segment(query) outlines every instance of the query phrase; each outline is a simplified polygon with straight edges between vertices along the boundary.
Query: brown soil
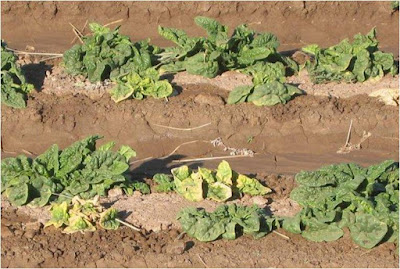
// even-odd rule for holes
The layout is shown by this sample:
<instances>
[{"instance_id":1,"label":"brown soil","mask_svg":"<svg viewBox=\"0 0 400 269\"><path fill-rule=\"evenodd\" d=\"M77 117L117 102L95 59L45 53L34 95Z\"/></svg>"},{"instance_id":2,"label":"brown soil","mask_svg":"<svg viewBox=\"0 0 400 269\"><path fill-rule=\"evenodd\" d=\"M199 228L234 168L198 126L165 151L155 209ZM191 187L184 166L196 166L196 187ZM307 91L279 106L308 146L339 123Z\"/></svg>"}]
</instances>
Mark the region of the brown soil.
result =
<instances>
[{"instance_id":1,"label":"brown soil","mask_svg":"<svg viewBox=\"0 0 400 269\"><path fill-rule=\"evenodd\" d=\"M1 235L2 239L1 267L104 267L234 267L385 267L398 267L398 258L395 245L390 243L385 243L371 250L366 250L358 247L352 242L348 233L342 238L334 242L326 243L316 243L307 241L300 236L291 234L288 240L274 233L270 234L259 240L255 240L247 236L243 236L233 241L222 240L206 243L191 239L185 234L181 239L177 239L180 232L173 229L166 230L156 233L149 233L141 234L125 227L112 231L101 230L91 233L66 235L53 228L44 229L34 220L10 208L2 211ZM278 230L279 233L286 234L284 230Z\"/></svg>"},{"instance_id":2,"label":"brown soil","mask_svg":"<svg viewBox=\"0 0 400 269\"><path fill-rule=\"evenodd\" d=\"M168 155L181 143L196 140L201 141L180 147L172 156L165 159L154 159L136 163L132 166L135 172L144 172L150 175L160 170L166 172L175 164L171 161L189 158L228 155L219 148L215 148L208 142L220 136L228 146L238 148L248 148L256 152L255 157L230 159L233 168L243 173L271 172L284 174L297 172L301 169L314 169L324 164L342 161L354 161L367 165L389 158L398 159L398 107L384 105L375 99L360 95L345 99L331 97L299 96L285 105L259 108L251 104L229 105L224 104L228 93L217 88L206 85L187 85L178 96L170 97L168 102L163 100L147 99L143 101L128 100L117 105L107 96L94 100L82 95L70 95L58 96L41 93L34 93L28 101L28 107L22 111L2 106L2 148L5 154L16 154L28 151L38 155L52 144L57 143L63 148L76 140L92 134L100 134L105 136L105 140L112 140L129 145L137 150L139 159L150 157L157 158ZM343 155L335 153L345 142L351 119L353 123L351 143L358 143L364 131L371 132L372 136L362 144L362 150ZM188 128L203 125L208 123L212 124L192 131L181 131L158 126L156 124L173 127ZM216 166L217 160L203 163L210 166ZM193 162L192 166L202 165L203 162Z\"/></svg>"},{"instance_id":3,"label":"brown soil","mask_svg":"<svg viewBox=\"0 0 400 269\"><path fill-rule=\"evenodd\" d=\"M123 18L121 32L130 36L134 40L151 39L153 43L160 45L171 45L158 36L157 29L158 25L184 29L191 35L204 35L204 31L195 25L193 18L199 15L215 18L232 28L242 23L250 24L257 31L271 31L277 35L281 44L280 50L291 50L300 48L306 44L317 43L323 46L329 46L360 32L365 33L375 26L377 27L381 48L398 56L399 44L398 46L399 35L398 12L393 12L390 6L390 1L374 2L311 2L302 1L294 2L279 1L275 2L159 2L98 2L94 3L86 2L30 2L2 1L2 37L8 41L11 47L23 49L28 45L35 47L37 51L62 52L69 48L74 37L70 22L80 29L84 26L86 19L90 22L94 21L104 24Z\"/></svg>"},{"instance_id":4,"label":"brown soil","mask_svg":"<svg viewBox=\"0 0 400 269\"><path fill-rule=\"evenodd\" d=\"M323 165L341 162L355 162L366 166L388 159L399 160L399 107L387 105L365 94L384 88L398 88L398 78L387 77L377 84L330 84L313 86L302 76L293 79L308 95L298 96L287 104L270 107L256 107L251 104L227 105L226 100L231 87L246 82L248 78L224 74L211 81L183 75L174 77L173 82L178 94L166 100L128 100L117 105L108 97L106 84L73 86L82 82L62 75L56 61L37 64L37 60L21 59L29 81L35 85L37 91L29 97L27 109L19 110L2 106L2 125L1 140L2 158L19 154L38 155L54 143L64 147L88 135L100 134L105 136L104 142L111 140L131 146L139 153L131 168L132 174L139 179L146 179L159 172L167 172L185 159L229 155L220 148L212 146L211 141L220 136L228 147L252 149L256 154L252 157L240 157L228 160L234 170L257 177L275 191L264 198L243 198L234 202L245 204L255 203L272 213L286 215L294 214L299 209L288 197L294 186L293 174L305 169L315 169ZM394 244L385 243L369 251L356 246L347 234L339 241L328 243L315 243L307 241L300 236L277 231L288 236L290 240L273 233L259 240L244 236L234 241L221 240L209 243L202 243L186 237L177 240L179 226L175 220L175 214L180 208L190 205L213 209L218 204L207 201L197 204L190 203L175 194L154 194L144 196L136 195L129 197L116 197L103 200L128 213L127 220L149 231L143 235L126 228L115 231L98 231L87 234L66 235L52 228L43 229L40 223L46 221L46 211L24 207L17 209L2 201L1 236L2 240L1 267L353 267L399 267ZM276 33L281 42L281 50L297 49L308 43L318 43L323 46L328 46L359 32L366 32L376 24L382 49L398 54L398 12L391 12L390 2L188 2L68 2L2 2L2 38L6 39L11 47L22 49L27 45L34 46L36 51L61 52L70 47L74 36L68 22L80 28L86 20L104 23L123 18L121 31L136 40L151 37L156 44L169 45L157 36L157 24L185 29L192 35L204 34L193 23L193 16L202 15L213 17L232 27L242 22L253 23L254 29ZM350 142L357 145L364 131L372 134L362 145L361 149L345 154L335 153L345 142L351 119L353 123ZM191 167L204 166L215 169L220 160L188 162ZM189 131L182 131L159 126L194 128L208 123L207 126ZM168 158L161 158L168 155L182 143L195 140L199 141L181 147Z\"/></svg>"}]
</instances>

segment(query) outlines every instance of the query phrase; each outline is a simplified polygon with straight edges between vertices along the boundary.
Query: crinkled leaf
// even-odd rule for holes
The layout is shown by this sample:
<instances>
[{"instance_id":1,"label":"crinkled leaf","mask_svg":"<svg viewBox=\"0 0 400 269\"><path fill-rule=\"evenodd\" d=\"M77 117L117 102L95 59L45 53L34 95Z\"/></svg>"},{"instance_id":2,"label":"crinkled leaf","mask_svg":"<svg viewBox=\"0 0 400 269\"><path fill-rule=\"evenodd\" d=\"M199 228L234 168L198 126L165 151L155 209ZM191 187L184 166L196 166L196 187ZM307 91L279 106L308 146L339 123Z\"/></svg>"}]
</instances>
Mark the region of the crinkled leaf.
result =
<instances>
[{"instance_id":1,"label":"crinkled leaf","mask_svg":"<svg viewBox=\"0 0 400 269\"><path fill-rule=\"evenodd\" d=\"M154 182L157 183L156 187L155 187L158 192L169 192L174 190L175 186L173 180L169 175L158 173L159 174L155 174L153 177Z\"/></svg>"},{"instance_id":2,"label":"crinkled leaf","mask_svg":"<svg viewBox=\"0 0 400 269\"><path fill-rule=\"evenodd\" d=\"M68 211L68 206L67 202L63 202L59 204L52 204L50 210L51 215L51 219L45 224L45 227L52 225L53 225L57 228L58 228L65 224L66 226L68 223L69 216Z\"/></svg>"},{"instance_id":3,"label":"crinkled leaf","mask_svg":"<svg viewBox=\"0 0 400 269\"><path fill-rule=\"evenodd\" d=\"M115 208L109 208L109 209L105 211L100 214L100 218L99 223L102 228L110 230L117 230L119 227L120 223L116 220L118 212Z\"/></svg>"},{"instance_id":4,"label":"crinkled leaf","mask_svg":"<svg viewBox=\"0 0 400 269\"><path fill-rule=\"evenodd\" d=\"M351 234L352 239L360 246L366 248L372 248L378 244L383 239L386 234L388 230L387 225L383 222L379 221L378 219L371 215L367 214L356 214L356 220L354 224L349 227Z\"/></svg>"},{"instance_id":5,"label":"crinkled leaf","mask_svg":"<svg viewBox=\"0 0 400 269\"><path fill-rule=\"evenodd\" d=\"M237 179L237 184L236 186L240 192L254 196L259 195L264 195L271 192L273 191L269 188L264 186L256 179L247 177L243 175L239 175Z\"/></svg>"},{"instance_id":6,"label":"crinkled leaf","mask_svg":"<svg viewBox=\"0 0 400 269\"><path fill-rule=\"evenodd\" d=\"M222 202L228 200L231 196L232 198L232 189L228 186L220 182L215 182L208 185L207 199L208 198L209 198L218 202Z\"/></svg>"},{"instance_id":7,"label":"crinkled leaf","mask_svg":"<svg viewBox=\"0 0 400 269\"><path fill-rule=\"evenodd\" d=\"M90 221L80 216L75 216L77 215L69 217L68 225L63 231L63 233L72 234L70 233L81 232L83 233L87 231L92 232L96 230L96 229Z\"/></svg>"},{"instance_id":8,"label":"crinkled leaf","mask_svg":"<svg viewBox=\"0 0 400 269\"><path fill-rule=\"evenodd\" d=\"M230 93L227 102L229 104L235 104L245 102L247 98L251 93L253 88L253 86L249 86L245 85L243 86L239 86L234 89Z\"/></svg>"},{"instance_id":9,"label":"crinkled leaf","mask_svg":"<svg viewBox=\"0 0 400 269\"><path fill-rule=\"evenodd\" d=\"M232 185L232 174L233 176L232 170L228 162L224 160L218 165L216 176L217 181L223 183L227 185Z\"/></svg>"},{"instance_id":10,"label":"crinkled leaf","mask_svg":"<svg viewBox=\"0 0 400 269\"><path fill-rule=\"evenodd\" d=\"M20 184L8 187L6 190L6 194L10 202L15 206L21 206L27 203L29 194L29 189L27 184L26 183L22 183Z\"/></svg>"}]
</instances>

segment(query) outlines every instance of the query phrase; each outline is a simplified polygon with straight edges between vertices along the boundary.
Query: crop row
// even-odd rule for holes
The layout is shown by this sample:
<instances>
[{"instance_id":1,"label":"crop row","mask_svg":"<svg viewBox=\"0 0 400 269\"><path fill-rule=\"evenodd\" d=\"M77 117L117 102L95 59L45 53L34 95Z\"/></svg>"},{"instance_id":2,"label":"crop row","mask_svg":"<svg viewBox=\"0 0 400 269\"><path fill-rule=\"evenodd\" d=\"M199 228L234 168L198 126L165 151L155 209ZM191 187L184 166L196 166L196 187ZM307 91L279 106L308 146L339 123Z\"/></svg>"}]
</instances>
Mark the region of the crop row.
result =
<instances>
[{"instance_id":1,"label":"crop row","mask_svg":"<svg viewBox=\"0 0 400 269\"><path fill-rule=\"evenodd\" d=\"M185 208L180 211L177 217L184 231L189 235L201 241L212 241L220 238L234 239L244 233L252 235L257 239L277 228L282 228L291 233L300 234L305 238L316 242L337 240L344 235L343 229L349 229L353 241L364 248L371 248L382 242L397 242L399 231L399 163L388 160L376 165L364 168L354 164L338 164L326 166L314 171L302 171L295 176L298 186L290 193L290 198L302 206L301 211L293 217L271 216L256 206L222 205L213 212L207 212L203 209ZM135 150L123 145L117 152L113 150L115 143L110 142L96 148L96 141L102 137L95 135L76 142L61 151L57 145L51 146L48 150L34 159L21 155L17 157L4 159L1 163L1 191L14 206L27 205L33 207L41 207L50 204L51 219L45 226L53 225L67 233L91 231L96 230L96 223L104 229L117 229L122 221L118 219L118 212L114 208L104 209L99 203L99 196L106 196L109 190L120 187L128 196L136 190L146 194L150 193L150 188L146 183L134 180L128 171L129 159L136 156ZM200 166L196 172L185 166L171 169L171 174L156 174L153 178L155 192L175 192L188 200L196 202L206 199L222 202L239 198L244 194L255 196L263 196L273 191L255 178L251 178L233 171L228 162L222 161L215 171Z\"/></svg>"},{"instance_id":2,"label":"crop row","mask_svg":"<svg viewBox=\"0 0 400 269\"><path fill-rule=\"evenodd\" d=\"M74 75L82 75L93 82L111 79L115 86L110 92L111 97L116 103L130 98L141 99L148 97L163 98L173 94L173 88L167 80L159 78L164 74L185 71L191 74L212 78L228 70L235 70L252 76L252 84L235 88L229 95L228 104L234 104L244 102L251 102L258 106L284 104L297 95L303 93L296 87L286 83L286 77L296 74L300 69L306 68L313 83L324 83L332 81L343 81L349 83L380 80L387 73L398 74L398 68L392 54L379 51L375 28L365 35L359 34L355 35L351 43L347 38L336 45L326 48L322 48L315 44L304 47L302 51L312 56L301 66L289 57L278 53L279 42L275 34L256 32L244 24L237 26L229 36L227 27L213 19L205 17L195 17L195 23L206 31L208 37L190 37L183 30L159 26L158 31L162 37L174 43L175 46L163 48L150 44L148 40L132 42L129 37L119 33L119 26L113 30L95 23L89 24L91 33L82 37L82 44L75 45L64 53L62 65L67 73ZM7 48L3 41L1 50L2 60L1 76L2 82L2 103L17 108L25 107L27 95L32 88L25 80L20 68L15 63L16 58Z\"/></svg>"}]
</instances>

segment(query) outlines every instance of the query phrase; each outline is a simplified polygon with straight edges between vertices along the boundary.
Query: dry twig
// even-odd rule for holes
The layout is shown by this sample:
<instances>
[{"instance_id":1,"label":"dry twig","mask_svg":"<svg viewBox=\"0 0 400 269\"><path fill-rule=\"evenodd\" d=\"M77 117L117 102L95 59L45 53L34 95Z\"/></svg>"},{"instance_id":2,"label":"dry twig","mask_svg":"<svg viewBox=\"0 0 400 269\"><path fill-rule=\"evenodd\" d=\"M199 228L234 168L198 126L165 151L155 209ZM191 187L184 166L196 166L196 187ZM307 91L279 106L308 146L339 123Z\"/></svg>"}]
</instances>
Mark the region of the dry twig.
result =
<instances>
[{"instance_id":1,"label":"dry twig","mask_svg":"<svg viewBox=\"0 0 400 269\"><path fill-rule=\"evenodd\" d=\"M271 231L274 233L288 240L290 240L290 238L289 237L274 230L275 231Z\"/></svg>"},{"instance_id":2,"label":"dry twig","mask_svg":"<svg viewBox=\"0 0 400 269\"><path fill-rule=\"evenodd\" d=\"M199 126L191 128L180 128L167 126L153 123L149 123L152 125L159 126L157 127L162 127L175 130L185 131L189 131L197 129L202 128L211 124L211 122L208 123L200 126Z\"/></svg>"},{"instance_id":3,"label":"dry twig","mask_svg":"<svg viewBox=\"0 0 400 269\"><path fill-rule=\"evenodd\" d=\"M195 140L193 141L185 142L176 147L169 155L159 158L161 159L165 159L173 155L181 146L194 143L199 142L206 142L206 143L210 141L200 140Z\"/></svg>"},{"instance_id":4,"label":"dry twig","mask_svg":"<svg viewBox=\"0 0 400 269\"><path fill-rule=\"evenodd\" d=\"M153 157L149 157L142 159L130 162L129 165L131 165L135 163L142 162L148 160L153 159Z\"/></svg>"},{"instance_id":5,"label":"dry twig","mask_svg":"<svg viewBox=\"0 0 400 269\"><path fill-rule=\"evenodd\" d=\"M347 136L345 145L339 148L340 149L336 152L339 154L346 154L351 152L352 151L361 149L361 144L368 139L371 135L371 133L369 132L364 131L360 141L358 144L354 144L350 143L351 134L352 124L352 120L351 120Z\"/></svg>"},{"instance_id":6,"label":"dry twig","mask_svg":"<svg viewBox=\"0 0 400 269\"><path fill-rule=\"evenodd\" d=\"M83 36L81 32L71 23L69 21L70 26L71 26L73 31L75 35L80 41L82 44L84 43L82 39L80 38Z\"/></svg>"},{"instance_id":7,"label":"dry twig","mask_svg":"<svg viewBox=\"0 0 400 269\"><path fill-rule=\"evenodd\" d=\"M87 25L88 21L87 19L81 31L80 32L83 37L83 33ZM77 37L76 35L73 40L72 40L70 44L73 44L75 41Z\"/></svg>"},{"instance_id":8,"label":"dry twig","mask_svg":"<svg viewBox=\"0 0 400 269\"><path fill-rule=\"evenodd\" d=\"M114 24L118 23L123 21L123 19L119 19L119 20L114 21L106 24L102 26L106 27L111 25Z\"/></svg>"},{"instance_id":9,"label":"dry twig","mask_svg":"<svg viewBox=\"0 0 400 269\"><path fill-rule=\"evenodd\" d=\"M201 254L197 254L198 257L202 264L207 268L208 268L208 266L205 262L200 255Z\"/></svg>"},{"instance_id":10,"label":"dry twig","mask_svg":"<svg viewBox=\"0 0 400 269\"><path fill-rule=\"evenodd\" d=\"M140 228L133 226L133 225L123 221L117 218L115 220L124 225L132 229L140 232L141 230Z\"/></svg>"}]
</instances>

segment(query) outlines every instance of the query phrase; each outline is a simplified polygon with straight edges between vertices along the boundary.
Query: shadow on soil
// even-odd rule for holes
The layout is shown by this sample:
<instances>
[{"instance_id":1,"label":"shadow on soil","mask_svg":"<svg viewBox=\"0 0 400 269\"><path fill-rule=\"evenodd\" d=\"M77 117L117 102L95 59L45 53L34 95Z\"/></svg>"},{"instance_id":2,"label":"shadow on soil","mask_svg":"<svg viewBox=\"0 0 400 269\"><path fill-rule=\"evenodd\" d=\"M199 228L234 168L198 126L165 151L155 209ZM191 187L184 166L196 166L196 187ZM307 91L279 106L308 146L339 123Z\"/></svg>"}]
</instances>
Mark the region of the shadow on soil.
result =
<instances>
[{"instance_id":1,"label":"shadow on soil","mask_svg":"<svg viewBox=\"0 0 400 269\"><path fill-rule=\"evenodd\" d=\"M46 72L51 70L53 66L52 65L48 65L43 62L39 62L41 63L36 63L28 64L24 65L21 67L26 77L27 82L33 84L35 88L38 92L40 92L43 85L46 74Z\"/></svg>"}]
</instances>

